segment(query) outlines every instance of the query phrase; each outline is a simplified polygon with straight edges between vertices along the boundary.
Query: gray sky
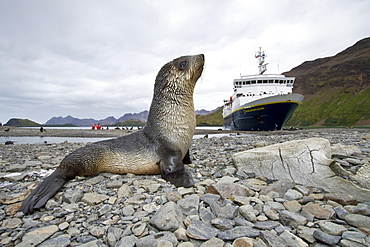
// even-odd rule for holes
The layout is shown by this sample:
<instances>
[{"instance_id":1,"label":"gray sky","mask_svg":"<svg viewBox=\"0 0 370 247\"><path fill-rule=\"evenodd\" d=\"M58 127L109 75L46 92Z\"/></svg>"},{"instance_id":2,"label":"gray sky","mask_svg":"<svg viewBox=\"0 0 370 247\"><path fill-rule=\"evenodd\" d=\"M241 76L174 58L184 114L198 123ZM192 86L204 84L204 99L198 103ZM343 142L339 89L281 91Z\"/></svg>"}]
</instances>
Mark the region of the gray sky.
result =
<instances>
[{"instance_id":1,"label":"gray sky","mask_svg":"<svg viewBox=\"0 0 370 247\"><path fill-rule=\"evenodd\" d=\"M171 0L145 1L107 0L103 1L87 0L40 1L28 0L0 0L0 121L4 123L11 118L27 118L43 124L52 117L71 115L75 117L100 119L110 116L119 117L126 113L148 110L151 101L155 77L161 67L169 61L179 56L204 53L206 61L205 69L195 88L195 109L213 109L221 105L232 93L232 81L241 74L258 74L257 62L254 56L260 45L267 55L268 73L281 73L289 70L308 60L334 55L363 38L370 36L370 0L364 0L260 0L256 1L244 0L187 0L183 1Z\"/></svg>"}]
</instances>

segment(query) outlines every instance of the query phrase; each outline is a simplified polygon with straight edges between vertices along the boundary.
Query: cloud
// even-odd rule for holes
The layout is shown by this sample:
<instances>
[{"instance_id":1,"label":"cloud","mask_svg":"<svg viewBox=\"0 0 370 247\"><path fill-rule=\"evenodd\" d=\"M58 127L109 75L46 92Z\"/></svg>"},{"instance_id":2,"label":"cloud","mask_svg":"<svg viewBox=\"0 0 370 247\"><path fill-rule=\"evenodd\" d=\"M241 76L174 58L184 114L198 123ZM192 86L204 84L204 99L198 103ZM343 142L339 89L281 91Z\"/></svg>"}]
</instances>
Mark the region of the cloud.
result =
<instances>
[{"instance_id":1,"label":"cloud","mask_svg":"<svg viewBox=\"0 0 370 247\"><path fill-rule=\"evenodd\" d=\"M77 117L104 118L111 115L119 117L128 112L138 112L149 109L155 77L162 65L181 55L205 53L206 59L205 70L195 89L195 105L197 109L215 109L232 93L232 80L242 74L256 74L258 69L253 55L260 45L267 52L268 73L283 73L307 60L334 55L368 35L369 23L363 19L370 14L370 3L366 0L295 1L287 0L277 2L272 0L260 1L245 1L237 0L225 1L197 0L177 1L118 1L113 0L103 1L35 1L13 0L0 2L0 103L2 107L0 120L4 122L13 117L27 118L43 123L52 117L70 115Z\"/></svg>"}]
</instances>

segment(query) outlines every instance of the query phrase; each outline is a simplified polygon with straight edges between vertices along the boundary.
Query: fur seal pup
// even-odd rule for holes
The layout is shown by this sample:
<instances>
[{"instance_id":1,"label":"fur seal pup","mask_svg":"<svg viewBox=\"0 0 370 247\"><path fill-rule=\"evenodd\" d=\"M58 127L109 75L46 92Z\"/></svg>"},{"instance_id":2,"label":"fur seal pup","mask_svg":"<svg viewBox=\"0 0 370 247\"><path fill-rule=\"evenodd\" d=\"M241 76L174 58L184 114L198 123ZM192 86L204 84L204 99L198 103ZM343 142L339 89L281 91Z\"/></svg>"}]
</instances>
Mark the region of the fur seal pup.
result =
<instances>
[{"instance_id":1,"label":"fur seal pup","mask_svg":"<svg viewBox=\"0 0 370 247\"><path fill-rule=\"evenodd\" d=\"M129 173L138 174L161 174L161 177L177 186L191 187L194 183L191 175L183 165L189 162L189 149L196 125L193 95L195 85L203 70L204 60L204 54L192 56L182 56L164 65L158 73L155 82L153 99L150 107L147 124L143 129L132 134L114 139L96 142L85 146L76 150L64 158L58 168L40 184L23 202L19 210L27 214L42 207L63 187L65 183L77 176L93 176L103 172L123 174Z\"/></svg>"}]
</instances>

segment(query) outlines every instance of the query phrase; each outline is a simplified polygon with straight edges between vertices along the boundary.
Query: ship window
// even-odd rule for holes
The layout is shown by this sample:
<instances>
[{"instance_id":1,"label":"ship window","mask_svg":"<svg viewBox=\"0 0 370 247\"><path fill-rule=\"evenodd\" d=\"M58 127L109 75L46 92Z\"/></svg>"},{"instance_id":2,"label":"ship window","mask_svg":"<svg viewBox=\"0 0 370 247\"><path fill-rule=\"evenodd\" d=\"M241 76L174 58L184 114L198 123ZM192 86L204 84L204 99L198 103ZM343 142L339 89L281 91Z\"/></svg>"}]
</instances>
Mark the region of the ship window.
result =
<instances>
[{"instance_id":1,"label":"ship window","mask_svg":"<svg viewBox=\"0 0 370 247\"><path fill-rule=\"evenodd\" d=\"M252 79L251 84L256 84L256 82L257 81L253 80Z\"/></svg>"},{"instance_id":2,"label":"ship window","mask_svg":"<svg viewBox=\"0 0 370 247\"><path fill-rule=\"evenodd\" d=\"M285 82L282 80L279 81L281 85L282 84Z\"/></svg>"},{"instance_id":3,"label":"ship window","mask_svg":"<svg viewBox=\"0 0 370 247\"><path fill-rule=\"evenodd\" d=\"M267 83L267 80L263 80L263 83Z\"/></svg>"},{"instance_id":4,"label":"ship window","mask_svg":"<svg viewBox=\"0 0 370 247\"><path fill-rule=\"evenodd\" d=\"M286 80L284 80L284 84L286 84Z\"/></svg>"},{"instance_id":5,"label":"ship window","mask_svg":"<svg viewBox=\"0 0 370 247\"><path fill-rule=\"evenodd\" d=\"M260 84L262 83L262 80L258 80L257 83Z\"/></svg>"},{"instance_id":6,"label":"ship window","mask_svg":"<svg viewBox=\"0 0 370 247\"><path fill-rule=\"evenodd\" d=\"M252 83L249 81L247 81L246 84L248 84L248 85Z\"/></svg>"},{"instance_id":7,"label":"ship window","mask_svg":"<svg viewBox=\"0 0 370 247\"><path fill-rule=\"evenodd\" d=\"M269 80L268 83L273 83L273 80Z\"/></svg>"}]
</instances>

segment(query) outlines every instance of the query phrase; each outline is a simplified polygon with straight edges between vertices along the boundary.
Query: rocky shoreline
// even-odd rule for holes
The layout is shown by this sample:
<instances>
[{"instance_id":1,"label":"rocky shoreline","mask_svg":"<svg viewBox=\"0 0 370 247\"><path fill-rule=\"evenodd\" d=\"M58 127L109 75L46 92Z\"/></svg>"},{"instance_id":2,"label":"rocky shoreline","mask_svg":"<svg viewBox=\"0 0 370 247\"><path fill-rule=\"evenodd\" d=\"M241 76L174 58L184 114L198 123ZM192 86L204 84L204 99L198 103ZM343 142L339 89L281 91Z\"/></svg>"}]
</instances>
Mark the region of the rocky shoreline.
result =
<instances>
[{"instance_id":1,"label":"rocky shoreline","mask_svg":"<svg viewBox=\"0 0 370 247\"><path fill-rule=\"evenodd\" d=\"M40 137L84 137L88 138L101 137L118 137L130 134L138 130L136 127L133 129L129 128L129 129L121 127L117 129L112 127L109 129L94 130L90 129L76 129L72 128L58 129L51 129L45 128L45 132L40 132L39 128L26 128L14 127L0 126L0 136L10 137L14 136L15 137L35 136ZM220 126L220 130L204 129L196 129L195 135L220 134L225 134L248 133L262 133L260 132L253 132L237 131L221 130Z\"/></svg>"},{"instance_id":2,"label":"rocky shoreline","mask_svg":"<svg viewBox=\"0 0 370 247\"><path fill-rule=\"evenodd\" d=\"M190 151L192 162L188 167L194 177L196 184L195 188L176 188L162 179L157 175L153 176L121 175L104 173L94 177L79 177L71 181L52 199L47 203L46 208L29 215L17 212L22 201L35 186L60 163L64 156L85 144L77 143L45 144L0 145L0 192L0 246L74 246L203 246L344 246L370 246L370 198L366 198L360 202L349 195L337 193L329 193L321 188L296 184L288 180L271 180L253 171L238 171L234 165L232 155L245 150L290 141L318 137L328 139L331 145L338 144L357 146L361 152L345 156L332 157L354 175L361 166L369 164L370 156L370 138L368 129L317 129L309 130L265 132L249 132L199 131L198 135L224 134L220 137L194 139ZM61 130L58 135L93 137L86 133L101 137L120 136L116 133L130 133L122 130L105 130L100 132L88 130L79 130L73 133ZM19 134L41 135L38 129L28 129ZM3 126L0 131L2 136L6 132L14 134L19 129L6 131ZM48 133L57 135L57 131L47 130Z\"/></svg>"}]
</instances>

